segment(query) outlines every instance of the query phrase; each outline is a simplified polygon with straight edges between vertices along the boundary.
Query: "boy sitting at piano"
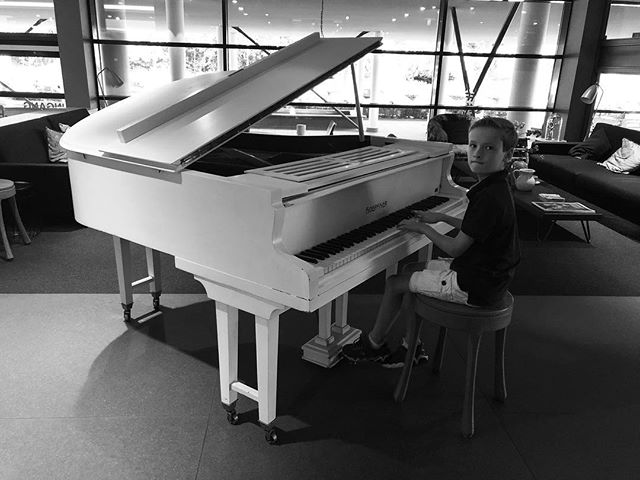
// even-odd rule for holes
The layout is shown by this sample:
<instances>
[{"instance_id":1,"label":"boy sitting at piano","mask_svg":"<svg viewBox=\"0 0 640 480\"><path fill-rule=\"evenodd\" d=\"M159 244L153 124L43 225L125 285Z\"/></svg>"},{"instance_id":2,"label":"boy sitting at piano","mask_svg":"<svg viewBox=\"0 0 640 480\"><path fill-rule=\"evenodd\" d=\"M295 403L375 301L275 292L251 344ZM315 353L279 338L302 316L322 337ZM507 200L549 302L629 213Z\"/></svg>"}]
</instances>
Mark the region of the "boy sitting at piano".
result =
<instances>
[{"instance_id":1,"label":"boy sitting at piano","mask_svg":"<svg viewBox=\"0 0 640 480\"><path fill-rule=\"evenodd\" d=\"M453 258L442 258L424 263L407 265L402 273L388 277L382 300L373 329L367 334L363 333L358 341L343 348L343 356L354 362L365 360L381 362L386 368L398 368L403 366L408 343L404 338L399 348L392 353L385 341L392 326L402 310L412 308L410 293L418 293L451 302L481 306L488 306L500 303L507 291L520 257L515 211L511 190L507 180L507 168L517 141L517 133L512 123L504 118L484 117L469 127L468 164L479 180L466 192L469 201L463 220L445 214L416 210L412 219L404 220L398 225L398 229L425 234L438 248ZM444 222L459 230L453 237L438 233L430 224ZM429 359L420 342L414 355L414 365Z\"/></svg>"}]
</instances>

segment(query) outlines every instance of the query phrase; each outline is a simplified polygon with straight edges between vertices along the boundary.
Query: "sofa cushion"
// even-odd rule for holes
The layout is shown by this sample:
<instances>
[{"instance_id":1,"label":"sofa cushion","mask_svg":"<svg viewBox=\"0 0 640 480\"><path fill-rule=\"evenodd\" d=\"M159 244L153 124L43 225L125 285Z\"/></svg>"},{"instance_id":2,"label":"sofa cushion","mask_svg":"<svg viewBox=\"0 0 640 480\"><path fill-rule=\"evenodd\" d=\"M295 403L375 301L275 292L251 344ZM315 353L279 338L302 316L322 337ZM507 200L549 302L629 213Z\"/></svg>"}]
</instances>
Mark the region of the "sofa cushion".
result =
<instances>
[{"instance_id":1,"label":"sofa cushion","mask_svg":"<svg viewBox=\"0 0 640 480\"><path fill-rule=\"evenodd\" d=\"M606 169L615 173L621 173L623 174L632 172L640 167L640 145L625 138L623 138L621 147L606 160L598 164L605 167Z\"/></svg>"},{"instance_id":2,"label":"sofa cushion","mask_svg":"<svg viewBox=\"0 0 640 480\"><path fill-rule=\"evenodd\" d=\"M67 151L60 146L60 140L64 132L54 130L48 127L45 127L48 149L48 157L49 161L54 163L57 162L66 163L68 160L67 155Z\"/></svg>"},{"instance_id":3,"label":"sofa cushion","mask_svg":"<svg viewBox=\"0 0 640 480\"><path fill-rule=\"evenodd\" d=\"M606 132L603 128L594 128L594 129L590 136L570 149L569 154L575 157L578 157L584 160L602 161L607 158L610 154L612 147L608 138ZM614 151L618 149L613 149Z\"/></svg>"},{"instance_id":4,"label":"sofa cushion","mask_svg":"<svg viewBox=\"0 0 640 480\"><path fill-rule=\"evenodd\" d=\"M640 177L632 175L621 175L599 167L599 170L584 171L575 178L576 193L592 203L637 223L640 223Z\"/></svg>"},{"instance_id":5,"label":"sofa cushion","mask_svg":"<svg viewBox=\"0 0 640 480\"><path fill-rule=\"evenodd\" d=\"M60 123L72 125L89 115L88 110L80 108L61 112L6 125L0 126L0 162L11 163L49 163L47 139L45 127L60 131Z\"/></svg>"},{"instance_id":6,"label":"sofa cushion","mask_svg":"<svg viewBox=\"0 0 640 480\"><path fill-rule=\"evenodd\" d=\"M575 183L577 176L586 171L606 172L606 170L592 161L573 157L566 155L530 155L529 167L536 170L536 174L544 180L546 180L561 188L571 190L575 187Z\"/></svg>"},{"instance_id":7,"label":"sofa cushion","mask_svg":"<svg viewBox=\"0 0 640 480\"><path fill-rule=\"evenodd\" d=\"M0 130L0 162L13 163L48 163L48 159L47 146L45 134L46 118L42 117L4 126Z\"/></svg>"}]
</instances>

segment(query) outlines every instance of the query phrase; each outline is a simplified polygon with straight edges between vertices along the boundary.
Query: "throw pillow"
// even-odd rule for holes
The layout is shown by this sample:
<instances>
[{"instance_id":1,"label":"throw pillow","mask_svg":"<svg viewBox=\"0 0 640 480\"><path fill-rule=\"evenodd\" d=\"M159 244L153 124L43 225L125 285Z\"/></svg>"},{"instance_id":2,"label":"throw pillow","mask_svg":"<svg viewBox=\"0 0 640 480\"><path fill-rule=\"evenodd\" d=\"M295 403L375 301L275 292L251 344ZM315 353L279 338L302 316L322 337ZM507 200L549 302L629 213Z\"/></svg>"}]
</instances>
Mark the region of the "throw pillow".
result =
<instances>
[{"instance_id":1,"label":"throw pillow","mask_svg":"<svg viewBox=\"0 0 640 480\"><path fill-rule=\"evenodd\" d=\"M640 146L626 138L622 138L622 146L606 160L597 164L602 166L615 173L620 173L627 174L640 167Z\"/></svg>"},{"instance_id":2,"label":"throw pillow","mask_svg":"<svg viewBox=\"0 0 640 480\"><path fill-rule=\"evenodd\" d=\"M50 127L45 127L46 131L48 150L48 157L50 162L55 163L59 162L62 163L67 163L67 151L60 146L60 139L64 132L59 132L49 128Z\"/></svg>"},{"instance_id":3,"label":"throw pillow","mask_svg":"<svg viewBox=\"0 0 640 480\"><path fill-rule=\"evenodd\" d=\"M62 133L65 133L70 127L70 125L62 123L59 123L59 128Z\"/></svg>"},{"instance_id":4,"label":"throw pillow","mask_svg":"<svg viewBox=\"0 0 640 480\"><path fill-rule=\"evenodd\" d=\"M570 155L587 160L598 161L602 161L607 152L611 150L611 146L604 129L600 128L594 130L588 138L574 146L569 151Z\"/></svg>"}]
</instances>

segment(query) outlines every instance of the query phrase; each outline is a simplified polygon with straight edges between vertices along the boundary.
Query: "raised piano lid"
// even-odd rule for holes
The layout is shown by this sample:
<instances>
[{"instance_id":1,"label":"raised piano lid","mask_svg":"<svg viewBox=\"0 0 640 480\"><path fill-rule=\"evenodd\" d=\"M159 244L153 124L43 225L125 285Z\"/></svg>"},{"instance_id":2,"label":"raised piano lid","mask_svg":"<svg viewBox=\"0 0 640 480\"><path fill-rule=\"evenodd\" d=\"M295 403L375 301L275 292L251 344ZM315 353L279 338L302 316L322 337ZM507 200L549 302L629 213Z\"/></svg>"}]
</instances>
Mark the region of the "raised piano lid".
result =
<instances>
[{"instance_id":1,"label":"raised piano lid","mask_svg":"<svg viewBox=\"0 0 640 480\"><path fill-rule=\"evenodd\" d=\"M381 44L381 38L322 38L315 33L241 70L201 75L176 81L147 92L137 94L93 114L71 127L62 138L61 145L69 151L100 157L115 168L122 162L168 171L179 171L237 135L248 127L373 50Z\"/></svg>"}]
</instances>

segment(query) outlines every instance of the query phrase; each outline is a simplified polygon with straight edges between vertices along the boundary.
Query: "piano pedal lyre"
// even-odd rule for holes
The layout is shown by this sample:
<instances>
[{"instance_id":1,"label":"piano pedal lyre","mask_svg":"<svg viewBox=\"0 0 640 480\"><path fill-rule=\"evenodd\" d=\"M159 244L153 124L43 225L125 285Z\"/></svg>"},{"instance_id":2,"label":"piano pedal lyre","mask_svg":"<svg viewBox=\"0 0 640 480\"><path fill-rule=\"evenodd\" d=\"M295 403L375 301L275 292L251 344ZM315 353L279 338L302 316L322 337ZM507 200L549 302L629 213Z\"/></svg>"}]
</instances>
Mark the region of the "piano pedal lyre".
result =
<instances>
[{"instance_id":1,"label":"piano pedal lyre","mask_svg":"<svg viewBox=\"0 0 640 480\"><path fill-rule=\"evenodd\" d=\"M147 270L148 275L140 279L133 281L132 276L131 253L130 248L131 242L116 236L113 236L118 281L124 320L126 322L131 322L131 312L133 304L133 288L145 284L149 284L149 288L153 299L153 311L160 311L161 280L160 259L159 252L150 248L145 247Z\"/></svg>"}]
</instances>

